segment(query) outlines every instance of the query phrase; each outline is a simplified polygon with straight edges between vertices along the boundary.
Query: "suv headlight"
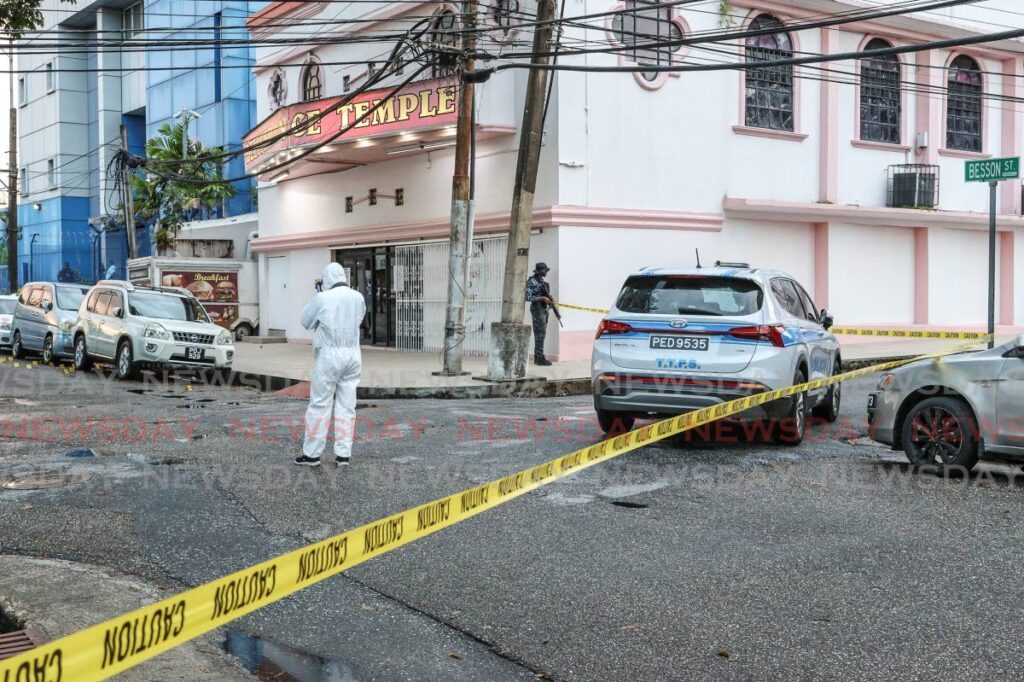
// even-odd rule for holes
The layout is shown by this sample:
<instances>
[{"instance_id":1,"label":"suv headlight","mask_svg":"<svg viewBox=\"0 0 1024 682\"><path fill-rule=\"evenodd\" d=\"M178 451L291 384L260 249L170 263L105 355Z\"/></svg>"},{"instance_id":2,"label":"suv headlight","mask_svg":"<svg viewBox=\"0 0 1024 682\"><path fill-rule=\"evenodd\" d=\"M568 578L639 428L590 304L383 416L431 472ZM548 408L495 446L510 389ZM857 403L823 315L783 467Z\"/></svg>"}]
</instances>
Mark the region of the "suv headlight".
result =
<instances>
[{"instance_id":1,"label":"suv headlight","mask_svg":"<svg viewBox=\"0 0 1024 682\"><path fill-rule=\"evenodd\" d=\"M149 323L145 326L144 333L145 338L153 338L165 340L169 340L171 338L171 334L161 325L156 323Z\"/></svg>"},{"instance_id":2,"label":"suv headlight","mask_svg":"<svg viewBox=\"0 0 1024 682\"><path fill-rule=\"evenodd\" d=\"M10 327L12 326L10 322L0 322L0 330L8 331L12 328Z\"/></svg>"},{"instance_id":3,"label":"suv headlight","mask_svg":"<svg viewBox=\"0 0 1024 682\"><path fill-rule=\"evenodd\" d=\"M217 337L216 340L216 344L221 346L226 345L232 345L234 341L234 338L231 332L227 330L223 330Z\"/></svg>"},{"instance_id":4,"label":"suv headlight","mask_svg":"<svg viewBox=\"0 0 1024 682\"><path fill-rule=\"evenodd\" d=\"M59 323L59 330L69 335L73 331L75 324L72 320L65 320Z\"/></svg>"}]
</instances>

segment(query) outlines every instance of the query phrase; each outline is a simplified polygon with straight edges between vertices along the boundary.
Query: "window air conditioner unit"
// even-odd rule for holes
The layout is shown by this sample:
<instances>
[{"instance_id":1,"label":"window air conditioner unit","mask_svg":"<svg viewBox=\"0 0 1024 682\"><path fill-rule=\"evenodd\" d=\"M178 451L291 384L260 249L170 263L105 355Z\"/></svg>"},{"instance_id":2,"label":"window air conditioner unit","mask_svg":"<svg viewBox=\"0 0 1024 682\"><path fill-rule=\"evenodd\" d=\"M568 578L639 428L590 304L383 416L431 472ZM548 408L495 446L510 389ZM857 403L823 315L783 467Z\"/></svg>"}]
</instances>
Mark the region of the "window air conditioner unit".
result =
<instances>
[{"instance_id":1,"label":"window air conditioner unit","mask_svg":"<svg viewBox=\"0 0 1024 682\"><path fill-rule=\"evenodd\" d=\"M939 167L935 165L917 164L902 164L890 166L888 170L888 197L887 206L897 208L934 208L938 205L939 193Z\"/></svg>"}]
</instances>

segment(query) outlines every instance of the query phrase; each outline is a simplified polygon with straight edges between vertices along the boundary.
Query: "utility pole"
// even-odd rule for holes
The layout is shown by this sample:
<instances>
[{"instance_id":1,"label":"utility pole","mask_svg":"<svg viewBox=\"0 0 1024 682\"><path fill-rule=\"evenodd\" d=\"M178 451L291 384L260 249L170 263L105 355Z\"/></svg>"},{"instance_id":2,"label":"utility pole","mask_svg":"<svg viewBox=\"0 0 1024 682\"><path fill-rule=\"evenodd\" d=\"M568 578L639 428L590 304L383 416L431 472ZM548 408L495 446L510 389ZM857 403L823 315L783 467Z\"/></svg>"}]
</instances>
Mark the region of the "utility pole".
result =
<instances>
[{"instance_id":1,"label":"utility pole","mask_svg":"<svg viewBox=\"0 0 1024 682\"><path fill-rule=\"evenodd\" d=\"M18 237L19 231L17 219L18 192L17 129L18 120L17 109L17 101L15 100L14 41L13 36L9 41L9 93L10 99L9 122L10 129L8 173L7 241L8 263L8 275L9 291L15 294L18 290Z\"/></svg>"},{"instance_id":2,"label":"utility pole","mask_svg":"<svg viewBox=\"0 0 1024 682\"><path fill-rule=\"evenodd\" d=\"M501 321L491 325L491 344L488 360L488 378L496 380L510 380L524 377L526 373L527 355L531 329L523 323L525 304L525 283L528 270L530 238L534 200L543 132L544 107L548 74L546 70L536 68L529 71L520 139L504 276ZM556 0L539 0L532 51L534 55L546 55L551 49L556 8ZM534 56L531 63L544 66L550 62L548 56Z\"/></svg>"},{"instance_id":3,"label":"utility pole","mask_svg":"<svg viewBox=\"0 0 1024 682\"><path fill-rule=\"evenodd\" d=\"M120 130L122 161L122 195L125 214L125 223L129 258L134 259L138 257L138 252L135 225L135 217L131 187L131 168L128 162L129 156L128 147L127 130L125 125L121 123Z\"/></svg>"},{"instance_id":4,"label":"utility pole","mask_svg":"<svg viewBox=\"0 0 1024 682\"><path fill-rule=\"evenodd\" d=\"M448 292L444 336L442 376L453 376L462 374L465 296L468 285L468 261L472 251L473 209L470 187L470 171L474 117L475 85L463 80L460 89L452 194ZM471 72L475 67L477 0L464 0L463 4L462 57L463 73Z\"/></svg>"}]
</instances>

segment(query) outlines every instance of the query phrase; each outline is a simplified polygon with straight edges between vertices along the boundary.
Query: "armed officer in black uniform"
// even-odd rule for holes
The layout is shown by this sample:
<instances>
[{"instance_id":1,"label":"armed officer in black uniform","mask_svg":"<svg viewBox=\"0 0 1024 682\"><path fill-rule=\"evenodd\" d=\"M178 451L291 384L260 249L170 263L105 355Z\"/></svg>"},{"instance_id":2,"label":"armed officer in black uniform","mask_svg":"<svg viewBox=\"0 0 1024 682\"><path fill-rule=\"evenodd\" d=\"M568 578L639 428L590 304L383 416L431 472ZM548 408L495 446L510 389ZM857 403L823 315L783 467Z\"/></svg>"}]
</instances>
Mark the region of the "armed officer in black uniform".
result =
<instances>
[{"instance_id":1,"label":"armed officer in black uniform","mask_svg":"<svg viewBox=\"0 0 1024 682\"><path fill-rule=\"evenodd\" d=\"M544 344L549 313L549 308L555 305L551 297L549 284L543 279L551 269L543 262L538 262L535 266L534 274L526 281L526 301L530 303L530 307L535 345L535 365L548 366L552 364L544 355Z\"/></svg>"}]
</instances>

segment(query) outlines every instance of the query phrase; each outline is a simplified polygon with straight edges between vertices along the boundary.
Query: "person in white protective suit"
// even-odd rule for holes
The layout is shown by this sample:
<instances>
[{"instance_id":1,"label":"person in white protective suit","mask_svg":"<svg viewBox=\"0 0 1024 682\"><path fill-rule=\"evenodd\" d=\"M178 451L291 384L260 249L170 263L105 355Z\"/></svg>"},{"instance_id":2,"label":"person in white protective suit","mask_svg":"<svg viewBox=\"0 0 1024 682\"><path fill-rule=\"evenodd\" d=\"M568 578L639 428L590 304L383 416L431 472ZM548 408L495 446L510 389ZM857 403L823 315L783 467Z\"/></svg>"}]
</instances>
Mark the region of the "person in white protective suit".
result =
<instances>
[{"instance_id":1,"label":"person in white protective suit","mask_svg":"<svg viewBox=\"0 0 1024 682\"><path fill-rule=\"evenodd\" d=\"M302 310L301 323L305 329L314 329L314 365L310 390L310 399L305 418L305 438L302 455L294 460L296 465L319 466L330 426L334 425L335 463L346 466L350 460L355 424L356 392L361 372L360 327L366 311L363 295L348 286L345 271L339 263L330 263L322 270L317 296Z\"/></svg>"}]
</instances>

